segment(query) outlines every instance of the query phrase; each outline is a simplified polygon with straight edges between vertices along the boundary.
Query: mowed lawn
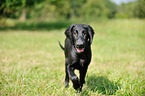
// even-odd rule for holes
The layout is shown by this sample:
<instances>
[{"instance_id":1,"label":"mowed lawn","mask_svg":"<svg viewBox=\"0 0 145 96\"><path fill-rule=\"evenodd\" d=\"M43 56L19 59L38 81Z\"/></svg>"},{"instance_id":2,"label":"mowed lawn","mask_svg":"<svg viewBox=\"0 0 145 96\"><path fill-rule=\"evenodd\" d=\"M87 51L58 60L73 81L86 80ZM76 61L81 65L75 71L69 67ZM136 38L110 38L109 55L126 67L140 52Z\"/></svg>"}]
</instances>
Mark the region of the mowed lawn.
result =
<instances>
[{"instance_id":1,"label":"mowed lawn","mask_svg":"<svg viewBox=\"0 0 145 96\"><path fill-rule=\"evenodd\" d=\"M90 63L86 78L86 82L83 88L81 93L77 93L73 88L71 81L70 82L70 87L67 89L63 88L65 87L64 80L65 75L64 70L64 54L58 44L59 40L63 45L65 37L64 32L66 28L55 29L51 30L27 30L27 28L23 29L12 29L14 28L2 29L0 31L0 95L2 96L9 95L7 96L19 95L36 96L34 95L43 96L43 95L50 96L48 95L62 96L91 95L95 96L98 95L134 95L138 96L145 95L145 20L132 19L128 20L115 20L108 20L104 21L92 22L88 23L95 29L95 33L94 39L92 45L92 54L93 54L91 63ZM76 72L78 76L78 72L76 71Z\"/></svg>"}]
</instances>

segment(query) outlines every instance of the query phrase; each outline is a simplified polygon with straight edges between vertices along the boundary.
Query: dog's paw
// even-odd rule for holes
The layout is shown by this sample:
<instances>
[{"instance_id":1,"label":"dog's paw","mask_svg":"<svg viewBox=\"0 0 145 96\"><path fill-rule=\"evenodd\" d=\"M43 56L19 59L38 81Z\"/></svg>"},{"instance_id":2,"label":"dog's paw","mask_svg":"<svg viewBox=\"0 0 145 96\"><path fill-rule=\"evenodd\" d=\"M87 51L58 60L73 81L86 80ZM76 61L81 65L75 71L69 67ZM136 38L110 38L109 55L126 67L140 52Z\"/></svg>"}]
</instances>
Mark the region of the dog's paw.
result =
<instances>
[{"instance_id":1,"label":"dog's paw","mask_svg":"<svg viewBox=\"0 0 145 96\"><path fill-rule=\"evenodd\" d=\"M79 90L80 88L80 84L79 83L74 85L73 86L75 90Z\"/></svg>"},{"instance_id":2,"label":"dog's paw","mask_svg":"<svg viewBox=\"0 0 145 96\"><path fill-rule=\"evenodd\" d=\"M67 84L66 83L65 88L68 88L69 86L69 84Z\"/></svg>"},{"instance_id":3,"label":"dog's paw","mask_svg":"<svg viewBox=\"0 0 145 96\"><path fill-rule=\"evenodd\" d=\"M79 87L76 91L77 94L80 94L81 92Z\"/></svg>"}]
</instances>

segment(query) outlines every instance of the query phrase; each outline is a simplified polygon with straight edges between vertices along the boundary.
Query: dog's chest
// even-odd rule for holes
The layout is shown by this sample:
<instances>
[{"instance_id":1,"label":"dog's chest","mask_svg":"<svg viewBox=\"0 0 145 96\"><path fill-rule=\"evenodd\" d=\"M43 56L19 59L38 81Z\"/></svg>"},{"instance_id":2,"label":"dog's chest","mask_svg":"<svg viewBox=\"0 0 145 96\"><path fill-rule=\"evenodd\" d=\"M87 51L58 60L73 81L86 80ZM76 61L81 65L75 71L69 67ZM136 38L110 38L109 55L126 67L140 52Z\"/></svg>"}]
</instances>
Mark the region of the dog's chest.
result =
<instances>
[{"instance_id":1,"label":"dog's chest","mask_svg":"<svg viewBox=\"0 0 145 96\"><path fill-rule=\"evenodd\" d=\"M79 58L73 62L76 62L71 65L75 68L73 69L80 69L85 67L85 59L81 59Z\"/></svg>"},{"instance_id":2,"label":"dog's chest","mask_svg":"<svg viewBox=\"0 0 145 96\"><path fill-rule=\"evenodd\" d=\"M84 67L85 61L85 59L80 59L79 64L83 67Z\"/></svg>"}]
</instances>

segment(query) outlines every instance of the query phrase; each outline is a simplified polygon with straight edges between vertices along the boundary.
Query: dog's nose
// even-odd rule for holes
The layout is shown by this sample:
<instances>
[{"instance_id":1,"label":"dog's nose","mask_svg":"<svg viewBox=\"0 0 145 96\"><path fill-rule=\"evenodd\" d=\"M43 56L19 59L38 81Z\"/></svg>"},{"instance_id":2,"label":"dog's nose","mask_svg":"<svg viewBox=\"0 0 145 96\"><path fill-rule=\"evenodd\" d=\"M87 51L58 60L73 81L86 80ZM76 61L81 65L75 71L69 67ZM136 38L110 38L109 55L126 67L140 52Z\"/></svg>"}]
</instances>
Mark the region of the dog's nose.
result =
<instances>
[{"instance_id":1,"label":"dog's nose","mask_svg":"<svg viewBox=\"0 0 145 96\"><path fill-rule=\"evenodd\" d=\"M79 48L84 48L84 45L82 44L77 44L76 47Z\"/></svg>"}]
</instances>

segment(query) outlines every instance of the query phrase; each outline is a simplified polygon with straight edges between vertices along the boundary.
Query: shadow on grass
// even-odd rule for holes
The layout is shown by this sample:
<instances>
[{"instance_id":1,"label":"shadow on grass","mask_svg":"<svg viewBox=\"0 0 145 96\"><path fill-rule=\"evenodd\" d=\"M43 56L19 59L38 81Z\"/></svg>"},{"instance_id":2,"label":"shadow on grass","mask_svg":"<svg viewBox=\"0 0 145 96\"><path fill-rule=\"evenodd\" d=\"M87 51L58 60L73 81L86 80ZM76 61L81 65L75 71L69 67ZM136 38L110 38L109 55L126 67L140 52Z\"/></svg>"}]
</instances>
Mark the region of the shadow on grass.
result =
<instances>
[{"instance_id":1,"label":"shadow on grass","mask_svg":"<svg viewBox=\"0 0 145 96\"><path fill-rule=\"evenodd\" d=\"M51 30L59 30L60 29L69 27L71 24L71 22L63 21L48 22L42 21L44 22L18 22L14 23L14 26L9 27L11 26L6 26L0 27L0 31L13 30L23 30L34 31L39 30L37 31L44 30L48 31Z\"/></svg>"},{"instance_id":2,"label":"shadow on grass","mask_svg":"<svg viewBox=\"0 0 145 96\"><path fill-rule=\"evenodd\" d=\"M87 94L88 91L89 90L95 92L99 91L97 92L105 95L114 95L115 93L118 89L118 88L122 88L121 87L117 82L113 82L106 78L107 77L102 76L98 76L98 77L94 75L91 76L90 75L86 81L86 84L88 88L87 87L88 90L83 90L85 91L81 94Z\"/></svg>"}]
</instances>

